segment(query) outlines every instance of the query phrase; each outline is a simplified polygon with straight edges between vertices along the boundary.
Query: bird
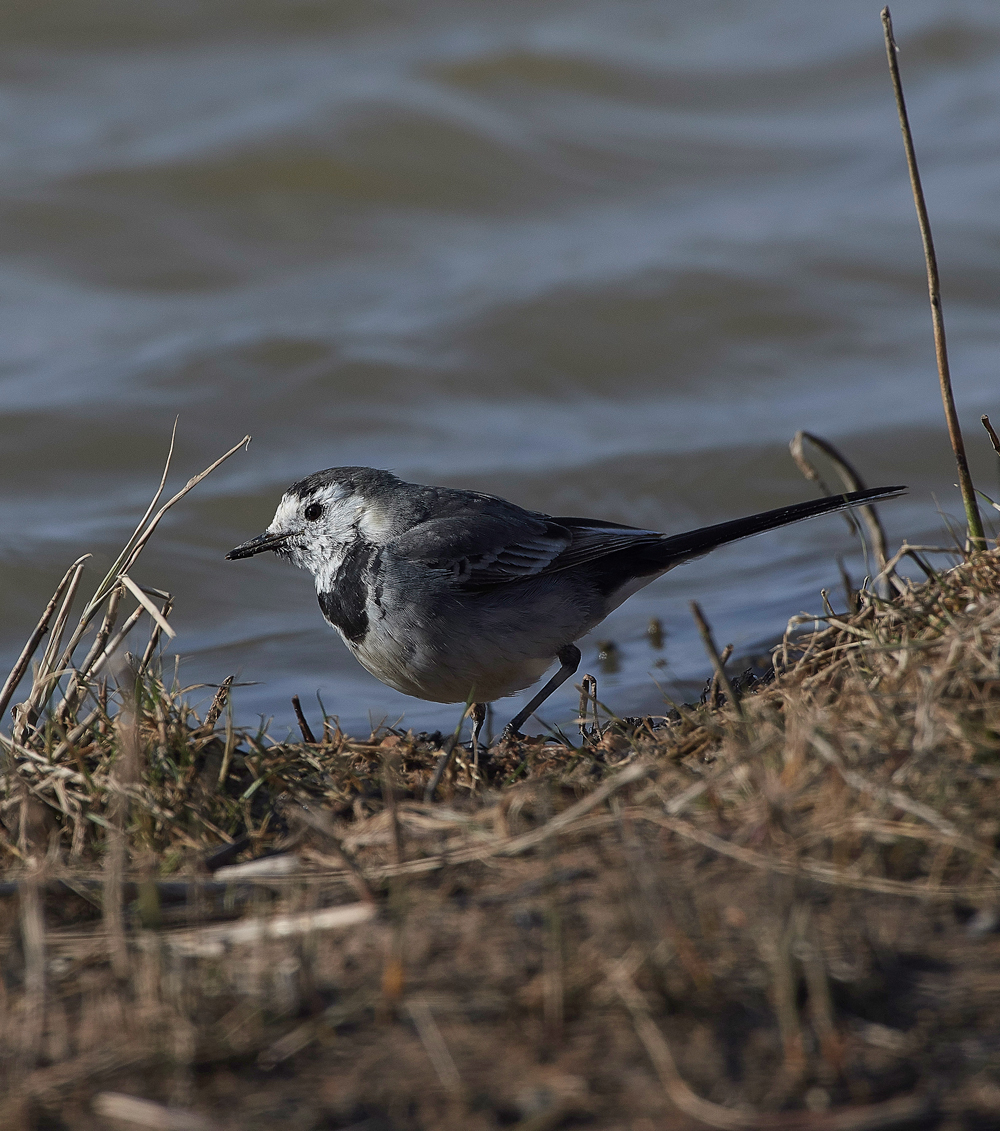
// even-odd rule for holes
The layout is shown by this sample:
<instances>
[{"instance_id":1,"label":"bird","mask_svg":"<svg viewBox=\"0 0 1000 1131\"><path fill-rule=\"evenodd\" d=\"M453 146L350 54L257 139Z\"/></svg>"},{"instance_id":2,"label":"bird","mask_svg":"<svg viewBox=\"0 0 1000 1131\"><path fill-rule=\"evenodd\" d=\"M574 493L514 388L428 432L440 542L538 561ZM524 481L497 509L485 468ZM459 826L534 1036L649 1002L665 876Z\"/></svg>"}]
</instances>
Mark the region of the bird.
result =
<instances>
[{"instance_id":1,"label":"bird","mask_svg":"<svg viewBox=\"0 0 1000 1131\"><path fill-rule=\"evenodd\" d=\"M550 516L482 492L408 483L386 470L354 466L329 468L302 478L284 491L268 529L231 550L225 557L233 561L268 551L313 574L320 610L360 663L379 680L405 694L433 702L470 704L476 750L488 703L531 687L558 661L560 668L505 728L504 737L520 737L520 728L551 694L577 671L582 657L577 642L633 594L673 568L728 543L812 517L900 496L904 485L860 490L794 504L674 535L598 519Z\"/></svg>"}]
</instances>

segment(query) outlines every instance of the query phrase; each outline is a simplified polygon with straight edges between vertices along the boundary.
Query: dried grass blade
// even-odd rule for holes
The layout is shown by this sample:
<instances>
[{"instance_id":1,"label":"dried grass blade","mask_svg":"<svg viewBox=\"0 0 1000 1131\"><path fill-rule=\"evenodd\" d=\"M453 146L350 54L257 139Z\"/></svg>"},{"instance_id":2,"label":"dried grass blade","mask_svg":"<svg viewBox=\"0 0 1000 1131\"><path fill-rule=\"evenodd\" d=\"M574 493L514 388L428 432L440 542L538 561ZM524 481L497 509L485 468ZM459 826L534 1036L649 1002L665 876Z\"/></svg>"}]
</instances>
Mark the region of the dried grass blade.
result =
<instances>
[{"instance_id":1,"label":"dried grass blade","mask_svg":"<svg viewBox=\"0 0 1000 1131\"><path fill-rule=\"evenodd\" d=\"M698 602L691 601L690 608L704 646L713 666L715 677L724 689L731 708L745 726L746 720L743 706L725 670L724 663L720 656L711 631Z\"/></svg>"},{"instance_id":2,"label":"dried grass blade","mask_svg":"<svg viewBox=\"0 0 1000 1131\"><path fill-rule=\"evenodd\" d=\"M314 812L304 803L287 797L278 807L283 816L294 821L299 821L323 835L332 845L338 861L347 869L352 884L362 900L372 904L377 901L371 887L354 858L348 853L329 818L323 812Z\"/></svg>"},{"instance_id":3,"label":"dried grass blade","mask_svg":"<svg viewBox=\"0 0 1000 1131\"><path fill-rule=\"evenodd\" d=\"M91 618L112 588L112 583L117 577L137 540L141 535L147 522L164 490L174 450L178 418L175 418L168 451L159 485L150 503L131 536L95 592L82 617L78 631L81 636Z\"/></svg>"},{"instance_id":4,"label":"dried grass blade","mask_svg":"<svg viewBox=\"0 0 1000 1131\"><path fill-rule=\"evenodd\" d=\"M74 564L73 573L55 620L48 644L39 667L38 679L44 679L60 666L56 659L68 619L72 602L76 594L85 564L85 560L91 556L87 555Z\"/></svg>"},{"instance_id":5,"label":"dried grass blade","mask_svg":"<svg viewBox=\"0 0 1000 1131\"><path fill-rule=\"evenodd\" d=\"M71 679L65 696L58 706L55 713L57 717L64 718L76 709L83 693L82 688L94 662L103 649L117 619L118 610L124 591L123 587L117 586L111 592L104 618L88 654ZM78 638L79 628L71 639L64 654L65 663L61 666L69 666Z\"/></svg>"},{"instance_id":6,"label":"dried grass blade","mask_svg":"<svg viewBox=\"0 0 1000 1131\"><path fill-rule=\"evenodd\" d=\"M150 637L137 669L137 673L141 674L145 672L160 641L161 632L158 624L154 624ZM160 610L163 619L168 617L173 607L173 596L168 596Z\"/></svg>"},{"instance_id":7,"label":"dried grass blade","mask_svg":"<svg viewBox=\"0 0 1000 1131\"><path fill-rule=\"evenodd\" d=\"M248 434L208 467L188 481L183 488L174 495L158 510L142 532L121 568L121 573L127 573L139 556L145 545L166 513L170 509L204 479L239 450L249 444L252 437Z\"/></svg>"},{"instance_id":8,"label":"dried grass blade","mask_svg":"<svg viewBox=\"0 0 1000 1131\"><path fill-rule=\"evenodd\" d=\"M25 673L36 650L48 627L49 621L71 582L75 572L90 555L83 555L69 568L54 592L35 628L32 632L0 691L0 717L2 717L13 695Z\"/></svg>"},{"instance_id":9,"label":"dried grass blade","mask_svg":"<svg viewBox=\"0 0 1000 1131\"><path fill-rule=\"evenodd\" d=\"M29 727L33 726L39 714L51 695L58 681L67 671L55 664L72 603L75 597L86 558L75 563L70 581L64 594L52 628L50 639L38 667L28 697L18 712L18 720L14 728L16 738L23 739Z\"/></svg>"},{"instance_id":10,"label":"dried grass blade","mask_svg":"<svg viewBox=\"0 0 1000 1131\"><path fill-rule=\"evenodd\" d=\"M219 685L209 709L206 715L201 729L211 733L226 707L235 675L230 675Z\"/></svg>"},{"instance_id":11,"label":"dried grass blade","mask_svg":"<svg viewBox=\"0 0 1000 1131\"><path fill-rule=\"evenodd\" d=\"M174 449L177 423L175 419L170 445L158 488L138 525L88 603L75 632L71 644L73 648L78 644L96 612L118 581L120 575L130 570L164 514L196 485L238 450L250 441L250 435L245 436L240 442L198 475L189 480L187 484L153 515L154 508L162 496Z\"/></svg>"},{"instance_id":12,"label":"dried grass blade","mask_svg":"<svg viewBox=\"0 0 1000 1131\"><path fill-rule=\"evenodd\" d=\"M146 611L144 607L140 605L129 617L96 659L88 673L91 677L97 674L110 657L115 653Z\"/></svg>"},{"instance_id":13,"label":"dried grass blade","mask_svg":"<svg viewBox=\"0 0 1000 1131\"><path fill-rule=\"evenodd\" d=\"M817 482L826 493L833 494L804 454L803 443L808 440L823 452L833 463L847 491L865 490L865 484L855 468L832 443L810 432L798 430L789 445L792 457L807 480ZM873 504L856 508L868 529L880 570L885 571L888 558L887 543L883 527ZM842 512L852 531L856 532L857 528L851 512Z\"/></svg>"},{"instance_id":14,"label":"dried grass blade","mask_svg":"<svg viewBox=\"0 0 1000 1131\"><path fill-rule=\"evenodd\" d=\"M129 590L150 616L162 632L172 639L176 638L176 634L159 610L143 591L127 574L123 573L119 579Z\"/></svg>"}]
</instances>

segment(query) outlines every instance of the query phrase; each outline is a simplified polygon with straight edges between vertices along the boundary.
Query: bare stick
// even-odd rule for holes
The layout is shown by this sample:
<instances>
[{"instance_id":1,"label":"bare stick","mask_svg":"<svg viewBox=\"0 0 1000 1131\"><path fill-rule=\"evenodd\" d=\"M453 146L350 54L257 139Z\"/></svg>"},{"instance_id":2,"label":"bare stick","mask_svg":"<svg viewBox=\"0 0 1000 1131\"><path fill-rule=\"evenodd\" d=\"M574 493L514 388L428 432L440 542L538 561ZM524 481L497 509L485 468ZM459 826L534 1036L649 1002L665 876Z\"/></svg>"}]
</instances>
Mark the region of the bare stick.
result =
<instances>
[{"instance_id":1,"label":"bare stick","mask_svg":"<svg viewBox=\"0 0 1000 1131\"><path fill-rule=\"evenodd\" d=\"M986 539L966 455L964 443L952 390L942 310L937 262L902 87L897 58L898 49L895 42L889 8L885 7L881 12L887 55L904 142L907 162L925 257L937 362L942 397L949 434L956 460L960 487L967 519L969 544L972 550L986 550Z\"/></svg>"},{"instance_id":2,"label":"bare stick","mask_svg":"<svg viewBox=\"0 0 1000 1131\"><path fill-rule=\"evenodd\" d=\"M724 689L728 700L733 709L742 720L744 716L743 708L736 694L732 684L727 674L716 646L709 626L698 603L692 600L690 607L704 645L712 664L719 683Z\"/></svg>"},{"instance_id":3,"label":"bare stick","mask_svg":"<svg viewBox=\"0 0 1000 1131\"><path fill-rule=\"evenodd\" d=\"M302 736L304 742L308 744L316 744L316 740L306 719L302 710L299 697L295 694L292 698L292 705Z\"/></svg>"}]
</instances>

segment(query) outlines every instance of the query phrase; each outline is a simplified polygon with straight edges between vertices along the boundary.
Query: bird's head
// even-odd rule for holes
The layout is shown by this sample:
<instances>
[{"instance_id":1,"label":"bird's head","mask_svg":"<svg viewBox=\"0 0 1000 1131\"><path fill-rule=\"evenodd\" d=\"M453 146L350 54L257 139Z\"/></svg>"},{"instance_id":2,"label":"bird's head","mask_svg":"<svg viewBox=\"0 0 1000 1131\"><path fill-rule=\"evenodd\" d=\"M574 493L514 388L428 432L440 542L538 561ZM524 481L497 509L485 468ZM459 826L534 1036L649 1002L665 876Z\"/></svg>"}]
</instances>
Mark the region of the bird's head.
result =
<instances>
[{"instance_id":1,"label":"bird's head","mask_svg":"<svg viewBox=\"0 0 1000 1131\"><path fill-rule=\"evenodd\" d=\"M375 540L385 527L381 503L397 480L388 472L352 467L327 469L300 480L286 490L266 531L234 548L225 556L230 561L269 551L314 574L318 586L331 581L348 548L360 539Z\"/></svg>"}]
</instances>

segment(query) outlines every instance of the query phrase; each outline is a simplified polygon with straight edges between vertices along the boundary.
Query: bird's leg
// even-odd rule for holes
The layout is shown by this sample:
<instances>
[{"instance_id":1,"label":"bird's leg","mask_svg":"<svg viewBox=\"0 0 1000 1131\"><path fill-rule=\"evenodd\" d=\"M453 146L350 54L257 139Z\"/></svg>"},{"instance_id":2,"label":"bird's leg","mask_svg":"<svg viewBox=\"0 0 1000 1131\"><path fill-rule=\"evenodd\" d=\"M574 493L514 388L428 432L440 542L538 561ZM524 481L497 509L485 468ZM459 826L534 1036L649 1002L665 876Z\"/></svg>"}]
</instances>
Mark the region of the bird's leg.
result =
<instances>
[{"instance_id":1,"label":"bird's leg","mask_svg":"<svg viewBox=\"0 0 1000 1131\"><path fill-rule=\"evenodd\" d=\"M505 729L502 737L506 739L520 737L520 728L525 722L542 704L554 692L577 671L581 661L581 651L573 644L567 644L556 654L562 666L534 698L511 721Z\"/></svg>"},{"instance_id":2,"label":"bird's leg","mask_svg":"<svg viewBox=\"0 0 1000 1131\"><path fill-rule=\"evenodd\" d=\"M473 703L471 710L471 717L473 722L472 743L475 775L478 780L479 762L479 741L481 732L486 719L487 705L483 703Z\"/></svg>"}]
</instances>

